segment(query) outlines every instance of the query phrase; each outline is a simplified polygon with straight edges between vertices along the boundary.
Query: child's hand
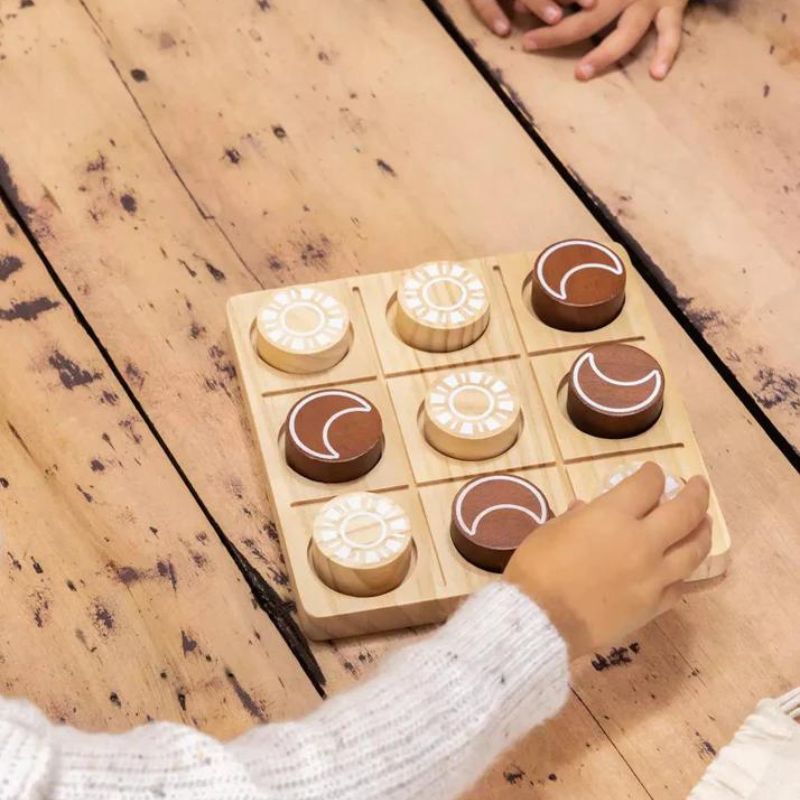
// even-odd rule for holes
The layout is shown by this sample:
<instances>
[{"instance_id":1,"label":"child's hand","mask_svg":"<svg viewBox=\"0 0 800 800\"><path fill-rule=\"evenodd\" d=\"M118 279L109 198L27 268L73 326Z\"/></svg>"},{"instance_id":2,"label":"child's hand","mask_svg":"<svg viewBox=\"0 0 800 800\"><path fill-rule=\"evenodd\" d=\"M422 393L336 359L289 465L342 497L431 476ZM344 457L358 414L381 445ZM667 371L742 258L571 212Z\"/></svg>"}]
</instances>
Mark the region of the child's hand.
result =
<instances>
[{"instance_id":1,"label":"child's hand","mask_svg":"<svg viewBox=\"0 0 800 800\"><path fill-rule=\"evenodd\" d=\"M666 77L676 57L681 41L683 16L688 0L598 0L593 8L578 11L551 28L538 28L525 33L522 40L524 49L531 51L560 47L584 40L599 32L617 18L616 26L602 42L581 59L576 69L576 77L582 80L589 80L633 50L654 23L657 31L656 50L650 65L650 73L653 78L660 80Z\"/></svg>"},{"instance_id":2,"label":"child's hand","mask_svg":"<svg viewBox=\"0 0 800 800\"><path fill-rule=\"evenodd\" d=\"M531 13L543 21L552 25L560 21L564 17L563 6L572 5L572 0L514 0L513 7L515 13ZM502 8L501 0L470 0L472 7L477 15L489 29L501 37L509 34L511 30L511 25L508 17ZM576 0L582 8L587 9L595 5L596 0Z\"/></svg>"},{"instance_id":3,"label":"child's hand","mask_svg":"<svg viewBox=\"0 0 800 800\"><path fill-rule=\"evenodd\" d=\"M675 498L658 505L664 488L664 473L654 463L647 463L635 474L588 505L581 504L547 524L525 540L510 561L503 576L526 592L548 615L566 641L572 658L621 641L629 634L674 605L682 595L683 583L702 562L711 548L711 522L706 513L709 500L708 483L700 476L692 478Z\"/></svg>"}]
</instances>

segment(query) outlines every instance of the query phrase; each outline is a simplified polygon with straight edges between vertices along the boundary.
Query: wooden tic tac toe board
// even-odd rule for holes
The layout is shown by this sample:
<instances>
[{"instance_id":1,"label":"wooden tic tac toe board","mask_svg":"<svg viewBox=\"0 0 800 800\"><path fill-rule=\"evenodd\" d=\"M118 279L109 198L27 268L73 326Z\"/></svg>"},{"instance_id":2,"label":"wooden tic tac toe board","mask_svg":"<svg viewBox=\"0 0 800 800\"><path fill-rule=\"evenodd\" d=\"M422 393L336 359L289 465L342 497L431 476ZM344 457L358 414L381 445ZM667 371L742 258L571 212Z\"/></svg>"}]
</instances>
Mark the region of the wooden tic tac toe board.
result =
<instances>
[{"instance_id":1,"label":"wooden tic tac toe board","mask_svg":"<svg viewBox=\"0 0 800 800\"><path fill-rule=\"evenodd\" d=\"M564 511L572 498L591 499L640 462L652 459L677 479L708 473L645 305L641 280L620 245L593 244L601 258L574 256L576 265L549 262L548 290L534 277L547 243L535 251L417 267L417 272L390 272L239 295L229 299L228 318L240 379L266 471L268 493L297 599L300 622L311 639L327 639L442 621L466 595L494 578L508 556L488 548L472 554L482 529L494 534L522 521L530 527ZM479 513L463 500L460 535L451 534L455 497L469 480L508 475L506 501ZM539 317L572 328L569 292L617 281L618 296L593 308L603 327L581 331L552 328ZM596 411L614 403L647 415L663 400L663 409L655 422L639 419L643 432L611 438L584 432L609 421ZM713 549L694 579L718 576L727 566L730 544L728 530L712 487ZM372 435L382 423L382 448L367 450L342 468L366 473L340 483L325 482L326 460ZM644 374L614 372L619 342L637 347ZM567 380L575 363L589 347L616 342L582 363L578 390ZM590 405L578 410L582 431L573 422L566 405L588 392ZM292 338L297 325L318 337L311 346ZM317 424L315 446L305 447L301 427ZM477 481L471 500L479 499L478 489L495 491L496 483ZM504 525L483 529L492 515ZM495 411L483 413L479 405L485 400ZM355 570L350 560L363 559Z\"/></svg>"}]
</instances>

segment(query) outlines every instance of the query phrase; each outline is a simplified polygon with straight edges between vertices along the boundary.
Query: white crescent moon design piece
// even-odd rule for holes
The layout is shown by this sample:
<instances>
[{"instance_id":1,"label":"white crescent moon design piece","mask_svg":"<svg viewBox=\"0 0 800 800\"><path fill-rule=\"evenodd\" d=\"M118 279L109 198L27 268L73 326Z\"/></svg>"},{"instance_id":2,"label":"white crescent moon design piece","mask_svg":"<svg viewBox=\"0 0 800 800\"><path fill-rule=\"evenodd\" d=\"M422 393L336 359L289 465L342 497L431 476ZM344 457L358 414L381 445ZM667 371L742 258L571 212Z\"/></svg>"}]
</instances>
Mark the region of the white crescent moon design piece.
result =
<instances>
[{"instance_id":1,"label":"white crescent moon design piece","mask_svg":"<svg viewBox=\"0 0 800 800\"><path fill-rule=\"evenodd\" d=\"M381 415L373 403L355 392L338 389L325 389L313 392L301 398L288 412L285 428L285 451L287 463L298 473L309 479L331 483L338 483L356 479L370 471L379 462L383 449L383 431Z\"/></svg>"},{"instance_id":2,"label":"white crescent moon design piece","mask_svg":"<svg viewBox=\"0 0 800 800\"><path fill-rule=\"evenodd\" d=\"M556 243L547 248L538 258L536 268L537 276L542 287L555 298L561 300L567 300L567 287L570 280L575 274L588 270L602 270L618 276L624 275L624 266L618 255L608 247L592 241L575 239ZM579 245L593 248L601 252L611 260L611 264L595 262L586 262L575 265L569 269L563 274L557 287L551 286L545 274L545 269L548 259L555 253L565 248L574 246Z\"/></svg>"},{"instance_id":3,"label":"white crescent moon design piece","mask_svg":"<svg viewBox=\"0 0 800 800\"><path fill-rule=\"evenodd\" d=\"M459 349L472 343L484 332L489 320L489 296L484 282L478 274L458 263L444 262L431 262L405 273L398 288L396 325L399 336L407 343L419 349L441 352Z\"/></svg>"},{"instance_id":4,"label":"white crescent moon design piece","mask_svg":"<svg viewBox=\"0 0 800 800\"><path fill-rule=\"evenodd\" d=\"M471 482L466 492L459 494L456 504L455 511L457 521L470 536L474 536L480 524L487 515L504 510L512 510L517 511L529 517L538 524L543 524L547 518L547 502L539 489L528 481L509 475L489 476ZM538 504L538 510L534 510L528 507L513 503L497 503L487 507L480 511L468 525L464 519L463 512L464 502L469 493L481 485L488 482L507 482L520 486L534 498Z\"/></svg>"},{"instance_id":5,"label":"white crescent moon design piece","mask_svg":"<svg viewBox=\"0 0 800 800\"><path fill-rule=\"evenodd\" d=\"M662 384L661 372L655 368L640 379L625 381L614 379L604 373L597 365L594 353L590 351L582 355L576 362L572 370L573 382L576 391L584 402L597 410L614 414L629 414L644 409L650 405L661 392ZM652 383L652 389L644 399L634 404L626 406L610 406L599 403L585 392L581 384L580 377L581 368L587 363L596 376L610 385L622 387L636 387Z\"/></svg>"},{"instance_id":6,"label":"white crescent moon design piece","mask_svg":"<svg viewBox=\"0 0 800 800\"><path fill-rule=\"evenodd\" d=\"M517 475L495 474L475 478L466 483L456 494L452 507L451 538L456 548L463 557L475 566L492 571L502 571L516 548L537 528L549 520L553 515L544 493L531 482Z\"/></svg>"},{"instance_id":7,"label":"white crescent moon design piece","mask_svg":"<svg viewBox=\"0 0 800 800\"><path fill-rule=\"evenodd\" d=\"M324 505L314 517L311 548L312 561L320 578L332 588L358 596L369 596L389 591L402 582L408 570L412 549L412 528L409 515L398 503L388 496L366 492L352 492L335 498Z\"/></svg>"},{"instance_id":8,"label":"white crescent moon design piece","mask_svg":"<svg viewBox=\"0 0 800 800\"><path fill-rule=\"evenodd\" d=\"M575 426L586 433L605 438L627 438L644 432L658 420L664 405L664 375L656 359L646 351L636 346L616 342L596 345L578 356L569 372L566 405L568 415Z\"/></svg>"},{"instance_id":9,"label":"white crescent moon design piece","mask_svg":"<svg viewBox=\"0 0 800 800\"><path fill-rule=\"evenodd\" d=\"M311 394L295 405L289 417L288 424L289 435L293 438L297 446L306 453L317 458L334 460L341 457L341 453L330 444L330 430L334 423L345 415L356 413L368 413L373 409L372 405L359 395L342 390L328 390ZM353 402L353 406L334 412L325 422L321 435L323 444L325 448L324 452L309 447L298 434L296 421L303 408L311 402L317 402L324 397L334 397L347 398Z\"/></svg>"},{"instance_id":10,"label":"white crescent moon design piece","mask_svg":"<svg viewBox=\"0 0 800 800\"><path fill-rule=\"evenodd\" d=\"M337 363L345 354L349 345L349 332L350 320L348 312L344 305L331 295L312 287L294 287L271 292L267 301L260 309L256 318L256 335L259 354L269 364L285 371L300 373L308 373L324 370Z\"/></svg>"}]
</instances>

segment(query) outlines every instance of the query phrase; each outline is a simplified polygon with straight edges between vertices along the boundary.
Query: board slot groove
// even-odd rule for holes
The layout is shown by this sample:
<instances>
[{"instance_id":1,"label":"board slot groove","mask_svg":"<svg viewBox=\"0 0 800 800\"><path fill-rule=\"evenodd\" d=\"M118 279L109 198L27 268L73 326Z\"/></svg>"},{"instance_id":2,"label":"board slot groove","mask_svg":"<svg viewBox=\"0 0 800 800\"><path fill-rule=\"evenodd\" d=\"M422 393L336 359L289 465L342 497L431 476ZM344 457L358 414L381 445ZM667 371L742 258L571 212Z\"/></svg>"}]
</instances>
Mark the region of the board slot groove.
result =
<instances>
[{"instance_id":1,"label":"board slot groove","mask_svg":"<svg viewBox=\"0 0 800 800\"><path fill-rule=\"evenodd\" d=\"M290 502L289 507L293 508L317 505L323 504L331 500L339 494L338 492L333 494L296 501ZM371 493L378 494L408 490L412 487L408 484L399 484L396 485L371 489Z\"/></svg>"},{"instance_id":2,"label":"board slot groove","mask_svg":"<svg viewBox=\"0 0 800 800\"><path fill-rule=\"evenodd\" d=\"M612 452L592 455L576 458L567 459L563 462L568 465L605 460L605 459L618 458L622 456L639 455L650 453L657 453L663 451L674 449L679 449L684 447L684 442L678 442L662 445L616 450Z\"/></svg>"},{"instance_id":3,"label":"board slot groove","mask_svg":"<svg viewBox=\"0 0 800 800\"><path fill-rule=\"evenodd\" d=\"M422 367L413 370L393 371L386 373L386 377L390 379L420 374L428 374L443 371L451 370L455 367L451 364L443 364L432 366ZM513 361L521 359L521 354L514 354L512 355L480 358L459 362L458 367L474 367Z\"/></svg>"},{"instance_id":4,"label":"board slot groove","mask_svg":"<svg viewBox=\"0 0 800 800\"><path fill-rule=\"evenodd\" d=\"M585 349L591 345L591 342L583 342L551 348L534 350L528 351L527 356L532 357L556 353L560 353ZM629 336L631 337L610 338L604 341L604 343L630 343L644 341L646 337L642 336Z\"/></svg>"},{"instance_id":5,"label":"board slot groove","mask_svg":"<svg viewBox=\"0 0 800 800\"><path fill-rule=\"evenodd\" d=\"M371 376L322 382L304 385L301 387L279 389L272 391L263 391L260 393L262 398L271 398L294 394L303 393L330 388L365 383L375 382L379 379L376 374Z\"/></svg>"},{"instance_id":6,"label":"board slot groove","mask_svg":"<svg viewBox=\"0 0 800 800\"><path fill-rule=\"evenodd\" d=\"M557 462L553 461L543 462L544 463L525 464L518 466L495 470L478 471L461 475L445 478L417 482L417 487L424 487L439 486L456 483L464 483L471 479L482 475L505 474L512 474L538 470L557 466Z\"/></svg>"}]
</instances>

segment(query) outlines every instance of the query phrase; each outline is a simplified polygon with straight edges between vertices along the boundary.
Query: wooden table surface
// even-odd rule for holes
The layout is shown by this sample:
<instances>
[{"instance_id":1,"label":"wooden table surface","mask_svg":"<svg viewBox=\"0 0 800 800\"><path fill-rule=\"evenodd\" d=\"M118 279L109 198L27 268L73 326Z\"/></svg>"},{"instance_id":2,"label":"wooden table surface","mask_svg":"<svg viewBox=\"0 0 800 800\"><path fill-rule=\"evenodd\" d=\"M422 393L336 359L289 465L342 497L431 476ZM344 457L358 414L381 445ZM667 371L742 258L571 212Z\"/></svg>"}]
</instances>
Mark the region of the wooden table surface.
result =
<instances>
[{"instance_id":1,"label":"wooden table surface","mask_svg":"<svg viewBox=\"0 0 800 800\"><path fill-rule=\"evenodd\" d=\"M403 267L422 261L525 249L534 241L604 233L598 221L438 19L422 2L213 0L39 0L0 4L0 184L7 206L0 222L0 522L5 537L0 618L0 692L32 698L55 718L91 729L119 730L151 718L180 720L226 738L258 722L296 717L370 672L386 651L419 635L412 631L334 644L307 644L299 631L226 336L223 305L230 294L281 284ZM701 96L686 71L721 72L723 55L690 42L678 73L660 89L648 85L638 62L587 87L573 85L565 59L526 60L483 37L455 0L446 7L495 64L508 57L506 80L553 152L562 153L610 215L601 222L639 242L638 268L660 265L677 302L788 440L797 442L797 349L793 301L797 291L794 183L778 203L764 165L779 171L777 143L792 134L790 80L797 63L777 61L769 98L748 97L732 77L721 92ZM555 723L527 738L492 770L472 797L681 798L759 698L800 684L798 478L790 462L662 303L651 294L649 304L688 408L734 538L734 563L727 579L689 594L678 608L641 632L632 662L598 672L587 662L576 665L571 703ZM756 51L766 35L752 11L718 20L701 11L687 24L713 41L714 27ZM660 165L629 139L618 171L607 125L656 131L674 163ZM780 402L750 380L754 365L774 372ZM664 220L668 217L703 225L697 241ZM739 115L757 121L764 134L730 128ZM723 140L712 158L698 158L713 133ZM568 122L594 112L600 127ZM668 108L688 110L679 126ZM773 288L760 299L761 278ZM775 46L792 51L789 35Z\"/></svg>"}]
</instances>

